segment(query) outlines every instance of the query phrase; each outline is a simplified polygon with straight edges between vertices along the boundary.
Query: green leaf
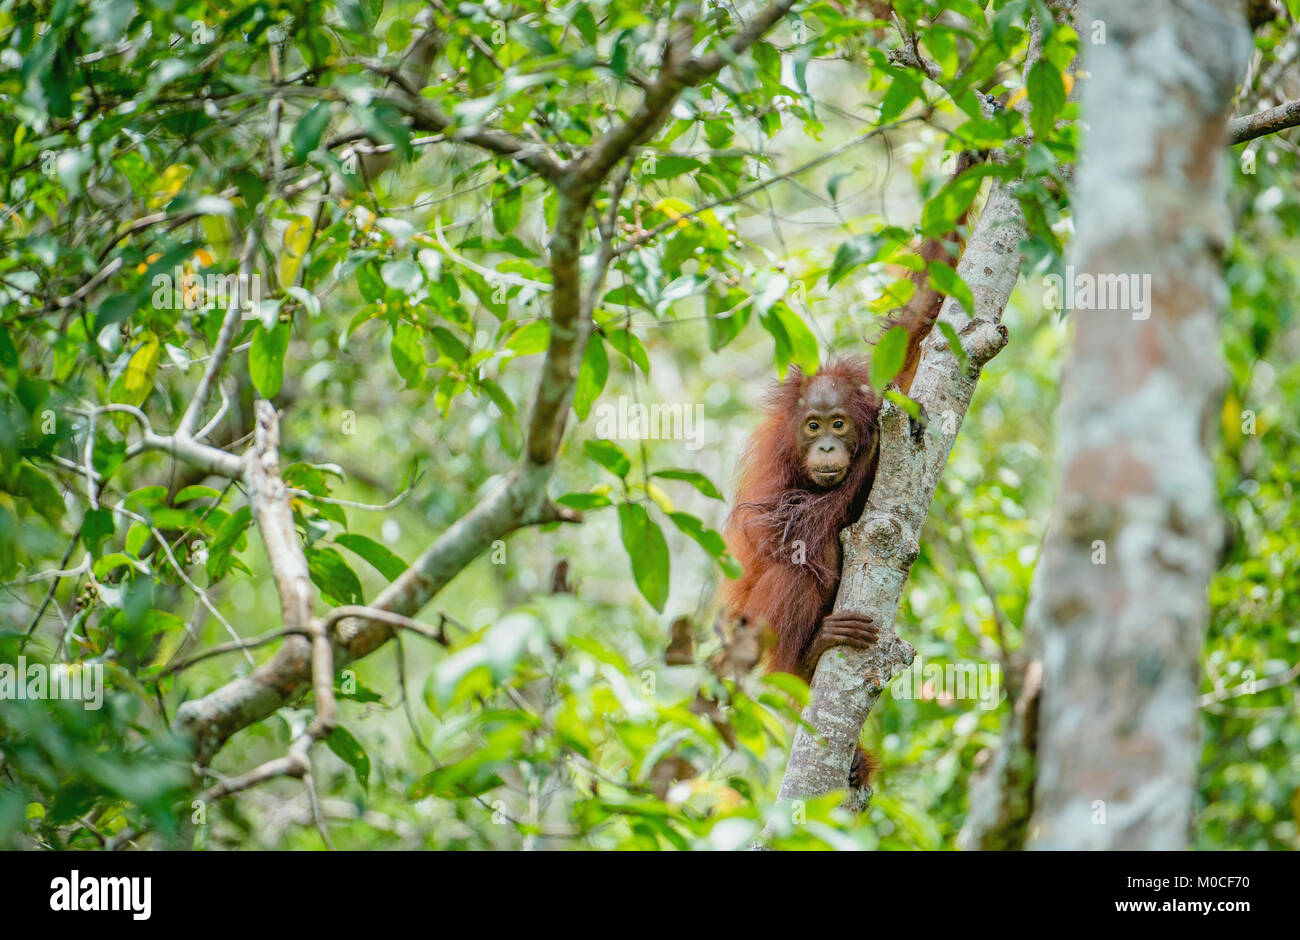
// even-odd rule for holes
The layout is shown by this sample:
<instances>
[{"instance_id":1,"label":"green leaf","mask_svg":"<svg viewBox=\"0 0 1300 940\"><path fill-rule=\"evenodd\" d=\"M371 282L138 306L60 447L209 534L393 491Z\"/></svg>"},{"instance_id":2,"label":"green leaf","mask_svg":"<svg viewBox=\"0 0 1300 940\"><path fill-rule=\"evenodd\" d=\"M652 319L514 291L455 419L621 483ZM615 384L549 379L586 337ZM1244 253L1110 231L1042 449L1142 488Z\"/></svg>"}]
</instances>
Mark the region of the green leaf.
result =
<instances>
[{"instance_id":1,"label":"green leaf","mask_svg":"<svg viewBox=\"0 0 1300 940\"><path fill-rule=\"evenodd\" d=\"M579 4L575 8L570 21L576 28L586 44L590 47L594 48L597 42L598 34L598 27L594 16L588 6Z\"/></svg>"},{"instance_id":2,"label":"green leaf","mask_svg":"<svg viewBox=\"0 0 1300 940\"><path fill-rule=\"evenodd\" d=\"M119 40L135 12L135 5L129 0L106 0L89 8L90 12L85 23L85 30L91 41L100 46L106 46Z\"/></svg>"},{"instance_id":3,"label":"green leaf","mask_svg":"<svg viewBox=\"0 0 1300 940\"><path fill-rule=\"evenodd\" d=\"M1039 59L1030 70L1027 80L1028 97L1031 105L1029 119L1035 138L1040 141L1046 141L1052 132L1055 120L1065 105L1066 95L1063 81L1059 70L1045 59Z\"/></svg>"},{"instance_id":4,"label":"green leaf","mask_svg":"<svg viewBox=\"0 0 1300 940\"><path fill-rule=\"evenodd\" d=\"M969 287L950 265L941 261L934 261L929 263L927 270L932 283L937 290L944 295L954 297L962 306L967 313L973 317L975 313L973 295Z\"/></svg>"},{"instance_id":5,"label":"green leaf","mask_svg":"<svg viewBox=\"0 0 1300 940\"><path fill-rule=\"evenodd\" d=\"M498 233L506 235L513 231L521 217L523 199L521 187L512 184L507 181L503 180L497 185L497 193L492 203L493 225Z\"/></svg>"},{"instance_id":6,"label":"green leaf","mask_svg":"<svg viewBox=\"0 0 1300 940\"><path fill-rule=\"evenodd\" d=\"M922 232L925 237L941 237L951 232L955 227L959 218L965 213L978 193L983 181L982 167L977 167L961 174L943 186L925 205L922 212Z\"/></svg>"},{"instance_id":7,"label":"green leaf","mask_svg":"<svg viewBox=\"0 0 1300 940\"><path fill-rule=\"evenodd\" d=\"M956 329L950 324L944 321L939 321L937 325L947 340L952 353L957 359L964 371L968 364L968 358Z\"/></svg>"},{"instance_id":8,"label":"green leaf","mask_svg":"<svg viewBox=\"0 0 1300 940\"><path fill-rule=\"evenodd\" d=\"M826 184L827 192L833 203L837 200L837 196L839 188L843 181L852 176L855 170L848 170L833 175Z\"/></svg>"},{"instance_id":9,"label":"green leaf","mask_svg":"<svg viewBox=\"0 0 1300 940\"><path fill-rule=\"evenodd\" d=\"M371 303L382 301L386 293L386 287L378 272L372 264L364 264L356 269L356 280L358 289L363 299Z\"/></svg>"},{"instance_id":10,"label":"green leaf","mask_svg":"<svg viewBox=\"0 0 1300 940\"><path fill-rule=\"evenodd\" d=\"M524 356L543 352L548 348L550 340L550 330L548 321L539 319L526 324L515 331L506 342L506 348L511 351L517 356Z\"/></svg>"},{"instance_id":11,"label":"green leaf","mask_svg":"<svg viewBox=\"0 0 1300 940\"><path fill-rule=\"evenodd\" d=\"M124 567L130 570L134 569L131 558L122 553L113 552L96 559L91 569L96 578L102 579L117 568Z\"/></svg>"},{"instance_id":12,"label":"green leaf","mask_svg":"<svg viewBox=\"0 0 1300 940\"><path fill-rule=\"evenodd\" d=\"M882 101L878 123L882 125L896 120L913 100L921 94L921 85L906 73L900 70L891 72L891 84Z\"/></svg>"},{"instance_id":13,"label":"green leaf","mask_svg":"<svg viewBox=\"0 0 1300 940\"><path fill-rule=\"evenodd\" d=\"M382 142L393 144L397 152L403 160L410 160L412 153L409 128L403 124L397 111L386 105L371 108L353 105L351 114L368 134Z\"/></svg>"},{"instance_id":14,"label":"green leaf","mask_svg":"<svg viewBox=\"0 0 1300 940\"><path fill-rule=\"evenodd\" d=\"M667 469L652 472L650 476L679 480L689 483L705 496L719 500L725 499L722 494L707 476L699 472L683 469Z\"/></svg>"},{"instance_id":15,"label":"green leaf","mask_svg":"<svg viewBox=\"0 0 1300 940\"><path fill-rule=\"evenodd\" d=\"M621 478L625 478L631 469L631 461L627 454L616 444L608 440L598 439L584 442L584 449L589 456L603 467Z\"/></svg>"},{"instance_id":16,"label":"green leaf","mask_svg":"<svg viewBox=\"0 0 1300 940\"><path fill-rule=\"evenodd\" d=\"M322 101L309 110L300 118L291 135L291 142L294 154L294 164L300 163L319 146L321 139L330 119L330 103Z\"/></svg>"},{"instance_id":17,"label":"green leaf","mask_svg":"<svg viewBox=\"0 0 1300 940\"><path fill-rule=\"evenodd\" d=\"M218 499L222 496L221 492L211 487L199 484L193 484L185 487L177 493L173 501L178 504L197 499Z\"/></svg>"},{"instance_id":18,"label":"green leaf","mask_svg":"<svg viewBox=\"0 0 1300 940\"><path fill-rule=\"evenodd\" d=\"M869 233L854 236L839 246L832 264L828 278L828 286L833 287L851 271L860 265L874 260L883 244L884 240L879 235Z\"/></svg>"},{"instance_id":19,"label":"green leaf","mask_svg":"<svg viewBox=\"0 0 1300 940\"><path fill-rule=\"evenodd\" d=\"M612 505L612 501L605 495L598 493L570 493L560 497L555 501L560 505L580 511L585 511L593 509L606 507Z\"/></svg>"},{"instance_id":20,"label":"green leaf","mask_svg":"<svg viewBox=\"0 0 1300 940\"><path fill-rule=\"evenodd\" d=\"M368 704L382 701L384 697L351 676L349 684L353 686L352 690L345 690L336 678L336 682L334 691L337 698L353 701L363 704Z\"/></svg>"},{"instance_id":21,"label":"green leaf","mask_svg":"<svg viewBox=\"0 0 1300 940\"><path fill-rule=\"evenodd\" d=\"M779 302L783 299L789 287L789 278L780 273L762 272L756 280L756 285L759 289L759 293L754 297L753 306L754 310L760 317L766 315Z\"/></svg>"},{"instance_id":22,"label":"green leaf","mask_svg":"<svg viewBox=\"0 0 1300 940\"><path fill-rule=\"evenodd\" d=\"M61 520L65 510L65 505L57 487L48 477L31 465L24 463L19 469L15 495L26 498L35 510L50 521L57 524Z\"/></svg>"},{"instance_id":23,"label":"green leaf","mask_svg":"<svg viewBox=\"0 0 1300 940\"><path fill-rule=\"evenodd\" d=\"M151 609L144 612L141 618L141 624L144 633L150 636L157 636L167 632L178 632L186 629L186 622L174 614L167 611Z\"/></svg>"},{"instance_id":24,"label":"green leaf","mask_svg":"<svg viewBox=\"0 0 1300 940\"><path fill-rule=\"evenodd\" d=\"M898 391L894 389L885 391L884 398L897 406L915 420L921 420L921 413L919 404L914 400Z\"/></svg>"},{"instance_id":25,"label":"green leaf","mask_svg":"<svg viewBox=\"0 0 1300 940\"><path fill-rule=\"evenodd\" d=\"M390 346L390 354L398 373L405 381L408 388L418 387L423 381L427 366L423 344L423 332L420 327L403 320L397 324L393 331L393 336Z\"/></svg>"},{"instance_id":26,"label":"green leaf","mask_svg":"<svg viewBox=\"0 0 1300 940\"><path fill-rule=\"evenodd\" d=\"M878 340L870 361L870 381L874 388L881 391L900 372L906 358L908 335L906 329L902 325L892 327Z\"/></svg>"},{"instance_id":27,"label":"green leaf","mask_svg":"<svg viewBox=\"0 0 1300 940\"><path fill-rule=\"evenodd\" d=\"M648 375L650 371L650 364L648 354L642 342L636 335L625 329L606 331L605 338L614 349L637 365L643 373Z\"/></svg>"},{"instance_id":28,"label":"green leaf","mask_svg":"<svg viewBox=\"0 0 1300 940\"><path fill-rule=\"evenodd\" d=\"M237 542L251 523L251 509L246 505L227 516L220 526L209 547L206 568L210 581L217 581L226 574L231 565L231 553Z\"/></svg>"},{"instance_id":29,"label":"green leaf","mask_svg":"<svg viewBox=\"0 0 1300 940\"><path fill-rule=\"evenodd\" d=\"M105 328L127 319L137 311L138 303L136 295L124 292L111 295L99 304L95 319L94 333L97 337Z\"/></svg>"},{"instance_id":30,"label":"green leaf","mask_svg":"<svg viewBox=\"0 0 1300 940\"><path fill-rule=\"evenodd\" d=\"M305 550L310 578L320 590L323 598L329 605L336 606L362 603L362 586L357 576L339 553L332 548L312 546Z\"/></svg>"},{"instance_id":31,"label":"green leaf","mask_svg":"<svg viewBox=\"0 0 1300 940\"><path fill-rule=\"evenodd\" d=\"M708 297L708 318L709 346L710 350L716 352L736 338L743 329L752 313L752 301L748 295L738 290L732 290L722 297L712 293Z\"/></svg>"},{"instance_id":32,"label":"green leaf","mask_svg":"<svg viewBox=\"0 0 1300 940\"><path fill-rule=\"evenodd\" d=\"M1012 28L1020 29L1028 4L1028 0L1010 0L995 16L992 23L992 35L998 46L1003 50L1010 51L1009 36Z\"/></svg>"},{"instance_id":33,"label":"green leaf","mask_svg":"<svg viewBox=\"0 0 1300 940\"><path fill-rule=\"evenodd\" d=\"M325 740L330 750L353 769L363 788L368 790L368 783L371 767L371 762L365 750L355 737L342 726L338 724Z\"/></svg>"},{"instance_id":34,"label":"green leaf","mask_svg":"<svg viewBox=\"0 0 1300 940\"><path fill-rule=\"evenodd\" d=\"M648 179L661 180L672 179L699 169L705 165L697 159L680 155L667 155L659 157L653 161L652 168L647 175Z\"/></svg>"},{"instance_id":35,"label":"green leaf","mask_svg":"<svg viewBox=\"0 0 1300 940\"><path fill-rule=\"evenodd\" d=\"M397 578L410 566L385 546L363 535L351 533L344 533L335 537L334 541L353 552L359 556L391 581Z\"/></svg>"},{"instance_id":36,"label":"green leaf","mask_svg":"<svg viewBox=\"0 0 1300 940\"><path fill-rule=\"evenodd\" d=\"M383 281L388 287L407 295L415 294L422 288L424 279L422 269L413 261L406 259L402 259L386 262L381 269L381 276Z\"/></svg>"},{"instance_id":37,"label":"green leaf","mask_svg":"<svg viewBox=\"0 0 1300 940\"><path fill-rule=\"evenodd\" d=\"M502 284L494 279L490 282L474 271L459 271L454 282L468 286L484 307L494 316L502 321L507 320L510 314L508 302L509 291L502 292ZM549 338L549 325L547 334Z\"/></svg>"},{"instance_id":38,"label":"green leaf","mask_svg":"<svg viewBox=\"0 0 1300 940\"><path fill-rule=\"evenodd\" d=\"M228 550L233 547L238 538L251 523L251 508L246 504L225 518L210 546L210 551Z\"/></svg>"},{"instance_id":39,"label":"green leaf","mask_svg":"<svg viewBox=\"0 0 1300 940\"><path fill-rule=\"evenodd\" d=\"M97 555L104 539L113 537L115 533L114 513L109 508L86 511L83 517L81 538L88 551L93 555Z\"/></svg>"},{"instance_id":40,"label":"green leaf","mask_svg":"<svg viewBox=\"0 0 1300 940\"><path fill-rule=\"evenodd\" d=\"M777 371L783 374L788 367L792 351L789 337L780 319L772 316L760 317L760 322L764 329L772 336L774 344L774 358Z\"/></svg>"},{"instance_id":41,"label":"green leaf","mask_svg":"<svg viewBox=\"0 0 1300 940\"><path fill-rule=\"evenodd\" d=\"M778 318L790 343L790 361L799 366L807 374L811 375L817 371L819 364L819 352L816 338L801 317L782 302L775 309L773 315Z\"/></svg>"},{"instance_id":42,"label":"green leaf","mask_svg":"<svg viewBox=\"0 0 1300 940\"><path fill-rule=\"evenodd\" d=\"M249 353L249 373L254 386L263 397L269 399L276 395L282 386L284 358L288 347L292 326L291 322L277 322L272 330L267 330L261 326L256 327Z\"/></svg>"},{"instance_id":43,"label":"green leaf","mask_svg":"<svg viewBox=\"0 0 1300 940\"><path fill-rule=\"evenodd\" d=\"M637 504L623 503L618 506L621 538L630 560L634 579L641 593L656 611L663 612L668 597L670 578L670 563L667 543L657 523L652 520L644 507Z\"/></svg>"},{"instance_id":44,"label":"green leaf","mask_svg":"<svg viewBox=\"0 0 1300 940\"><path fill-rule=\"evenodd\" d=\"M608 360L603 341L599 334L593 334L588 343L575 385L573 407L580 420L586 420L592 405L604 388L608 375Z\"/></svg>"},{"instance_id":45,"label":"green leaf","mask_svg":"<svg viewBox=\"0 0 1300 940\"><path fill-rule=\"evenodd\" d=\"M470 352L466 345L450 330L441 326L433 326L429 331L441 355L445 356L457 362L463 362L469 358Z\"/></svg>"},{"instance_id":46,"label":"green leaf","mask_svg":"<svg viewBox=\"0 0 1300 940\"><path fill-rule=\"evenodd\" d=\"M397 52L405 50L410 43L411 35L411 26L408 20L399 18L394 20L388 28L385 39L390 52Z\"/></svg>"},{"instance_id":47,"label":"green leaf","mask_svg":"<svg viewBox=\"0 0 1300 940\"><path fill-rule=\"evenodd\" d=\"M150 526L138 522L131 525L124 540L124 546L127 552L134 557L139 558L142 550L152 536Z\"/></svg>"},{"instance_id":48,"label":"green leaf","mask_svg":"<svg viewBox=\"0 0 1300 940\"><path fill-rule=\"evenodd\" d=\"M717 531L706 527L699 518L684 512L673 512L668 515L678 529L698 543L708 554L716 560L726 576L733 579L740 577L743 571L740 565L727 551L725 540Z\"/></svg>"}]
</instances>

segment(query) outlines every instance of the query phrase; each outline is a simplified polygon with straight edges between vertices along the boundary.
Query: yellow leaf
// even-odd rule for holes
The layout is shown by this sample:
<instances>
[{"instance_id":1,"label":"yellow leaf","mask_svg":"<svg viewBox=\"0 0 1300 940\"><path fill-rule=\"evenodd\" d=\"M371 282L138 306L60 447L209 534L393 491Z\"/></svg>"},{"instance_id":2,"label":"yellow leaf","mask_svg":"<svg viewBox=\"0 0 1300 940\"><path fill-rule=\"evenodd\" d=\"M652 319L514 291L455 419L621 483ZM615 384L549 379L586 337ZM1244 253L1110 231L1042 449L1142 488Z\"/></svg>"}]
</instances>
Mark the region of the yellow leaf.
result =
<instances>
[{"instance_id":1,"label":"yellow leaf","mask_svg":"<svg viewBox=\"0 0 1300 940\"><path fill-rule=\"evenodd\" d=\"M1242 412L1239 400L1230 392L1225 397L1221 414L1221 424L1224 441L1234 445L1240 442L1241 436L1241 420Z\"/></svg>"},{"instance_id":2,"label":"yellow leaf","mask_svg":"<svg viewBox=\"0 0 1300 940\"><path fill-rule=\"evenodd\" d=\"M668 197L659 200L653 204L653 209L662 212L672 219L677 219L690 210L690 204L679 198L672 197Z\"/></svg>"},{"instance_id":3,"label":"yellow leaf","mask_svg":"<svg viewBox=\"0 0 1300 940\"><path fill-rule=\"evenodd\" d=\"M151 205L157 207L171 201L181 190L188 180L192 172L192 168L182 164L174 164L166 169L159 177L157 187L153 196L149 201Z\"/></svg>"},{"instance_id":4,"label":"yellow leaf","mask_svg":"<svg viewBox=\"0 0 1300 940\"><path fill-rule=\"evenodd\" d=\"M140 406L151 392L159 363L161 344L154 335L148 334L145 340L132 356L125 369L114 383L110 391L110 399L117 403ZM111 416L119 429L125 431L133 420L127 415L118 413Z\"/></svg>"},{"instance_id":5,"label":"yellow leaf","mask_svg":"<svg viewBox=\"0 0 1300 940\"><path fill-rule=\"evenodd\" d=\"M294 216L285 229L282 241L285 251L299 257L303 256L306 252L311 239L312 220L306 215Z\"/></svg>"},{"instance_id":6,"label":"yellow leaf","mask_svg":"<svg viewBox=\"0 0 1300 940\"><path fill-rule=\"evenodd\" d=\"M646 485L646 490L647 494L659 507L665 513L672 513L675 509L671 499L665 491L652 482Z\"/></svg>"},{"instance_id":7,"label":"yellow leaf","mask_svg":"<svg viewBox=\"0 0 1300 940\"><path fill-rule=\"evenodd\" d=\"M301 264L302 258L285 253L281 256L278 267L278 275L280 284L284 286L293 286L296 281L296 274Z\"/></svg>"},{"instance_id":8,"label":"yellow leaf","mask_svg":"<svg viewBox=\"0 0 1300 940\"><path fill-rule=\"evenodd\" d=\"M300 215L294 217L286 227L282 240L283 250L279 263L279 278L281 285L288 287L293 284L298 269L311 241L312 235L312 221L308 216Z\"/></svg>"},{"instance_id":9,"label":"yellow leaf","mask_svg":"<svg viewBox=\"0 0 1300 940\"><path fill-rule=\"evenodd\" d=\"M143 402L152 386L152 382L157 370L161 345L155 337L150 336L133 355L122 377L123 381L122 389L126 396L122 401L137 405Z\"/></svg>"},{"instance_id":10,"label":"yellow leaf","mask_svg":"<svg viewBox=\"0 0 1300 940\"><path fill-rule=\"evenodd\" d=\"M200 222L206 243L215 256L225 256L229 254L231 238L228 219L222 216L214 214L202 216Z\"/></svg>"}]
</instances>

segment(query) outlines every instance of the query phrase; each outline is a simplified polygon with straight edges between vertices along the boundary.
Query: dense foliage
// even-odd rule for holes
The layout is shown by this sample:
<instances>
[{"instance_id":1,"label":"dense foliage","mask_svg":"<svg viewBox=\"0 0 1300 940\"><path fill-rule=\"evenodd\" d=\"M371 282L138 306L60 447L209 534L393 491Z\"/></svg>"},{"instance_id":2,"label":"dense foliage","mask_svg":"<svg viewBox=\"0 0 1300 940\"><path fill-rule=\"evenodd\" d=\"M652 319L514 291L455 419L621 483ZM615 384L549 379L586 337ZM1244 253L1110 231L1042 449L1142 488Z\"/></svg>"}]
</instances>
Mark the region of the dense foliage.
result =
<instances>
[{"instance_id":1,"label":"dense foliage","mask_svg":"<svg viewBox=\"0 0 1300 940\"><path fill-rule=\"evenodd\" d=\"M0 3L0 580L0 660L104 666L105 706L0 700L0 846L96 847L129 832L146 844L209 847L319 847L312 794L336 847L739 847L770 822L779 846L948 848L964 817L966 780L995 741L1006 710L927 691L886 698L863 734L885 763L869 813L851 818L832 795L794 819L771 812L805 686L788 675L763 676L715 630L714 584L737 571L718 534L736 458L770 378L876 338L875 320L906 301L917 236L945 233L993 176L1016 181L1030 232L1021 288L1006 315L1013 342L987 369L949 466L899 620L926 662L1002 663L1014 650L1052 493L1052 418L1066 321L1042 304L1041 276L1060 267L1078 106L1066 98L1080 38L1030 0L896 2L898 21L874 15L877 4L803 3L737 56L724 48L758 8L647 2L160 2L56 0ZM312 754L311 788L280 778L209 804L194 795L285 752L314 714L311 692L235 736L208 767L192 768L186 742L171 731L176 708L246 673L283 639L203 658L213 646L278 631L280 602L245 487L146 444L181 423L213 353L240 272L255 285L201 424L211 445L242 455L260 397L282 410L281 465L320 611L367 602L520 462L551 333L552 249L567 216L551 169L597 147L652 95L672 16L690 16L697 53L724 52L723 68L682 88L661 126L605 169L578 234L596 328L583 354L549 493L582 521L520 528L476 559L420 614L446 645L407 632L336 677L341 723ZM1300 400L1292 245L1300 219L1294 148L1269 144L1232 185L1242 221L1227 266L1233 297L1222 340L1230 375L1220 459L1224 503L1239 535L1213 587L1214 621L1205 652L1207 693L1290 670L1298 637L1294 413ZM1300 847L1300 723L1286 685L1208 706L1200 847ZM664 440L627 433L617 417L651 403L680 406L681 429ZM962 149L998 150L999 158L945 186L950 158ZM1036 12L1049 24L1031 70L1029 20ZM947 293L969 295L949 266L928 272ZM1284 26L1259 34L1266 61Z\"/></svg>"}]
</instances>

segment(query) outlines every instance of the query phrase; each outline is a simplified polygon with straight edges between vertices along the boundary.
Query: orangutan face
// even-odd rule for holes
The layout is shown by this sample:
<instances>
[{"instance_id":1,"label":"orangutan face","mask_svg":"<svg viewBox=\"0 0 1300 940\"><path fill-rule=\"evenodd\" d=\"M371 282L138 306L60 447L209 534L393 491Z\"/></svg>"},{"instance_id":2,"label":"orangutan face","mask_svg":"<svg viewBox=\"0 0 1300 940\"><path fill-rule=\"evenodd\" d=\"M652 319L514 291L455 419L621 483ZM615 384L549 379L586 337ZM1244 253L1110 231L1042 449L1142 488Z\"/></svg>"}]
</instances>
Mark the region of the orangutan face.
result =
<instances>
[{"instance_id":1,"label":"orangutan face","mask_svg":"<svg viewBox=\"0 0 1300 940\"><path fill-rule=\"evenodd\" d=\"M848 414L842 393L833 382L814 378L800 401L803 410L799 432L802 465L810 481L819 487L830 488L838 485L844 480L858 446L860 431Z\"/></svg>"}]
</instances>

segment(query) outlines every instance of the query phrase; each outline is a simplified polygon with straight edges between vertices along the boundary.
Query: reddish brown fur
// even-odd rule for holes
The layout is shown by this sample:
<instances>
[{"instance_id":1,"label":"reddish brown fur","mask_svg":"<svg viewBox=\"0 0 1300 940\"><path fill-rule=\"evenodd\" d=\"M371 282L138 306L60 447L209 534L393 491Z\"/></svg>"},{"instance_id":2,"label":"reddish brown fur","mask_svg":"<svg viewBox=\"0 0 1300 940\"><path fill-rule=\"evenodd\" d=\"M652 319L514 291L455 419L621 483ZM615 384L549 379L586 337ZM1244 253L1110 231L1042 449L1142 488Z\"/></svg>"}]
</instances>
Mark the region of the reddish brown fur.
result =
<instances>
[{"instance_id":1,"label":"reddish brown fur","mask_svg":"<svg viewBox=\"0 0 1300 940\"><path fill-rule=\"evenodd\" d=\"M724 585L724 599L730 615L764 622L775 632L776 642L769 665L774 670L801 673L799 659L833 601L840 574L839 530L861 514L875 471L876 423L880 401L868 384L868 361L856 356L825 365L813 378L794 368L766 399L766 416L743 455L736 503L725 529L729 548L744 568L743 576ZM797 441L801 394L814 382L832 382L844 397L846 412L861 429L858 445L846 480L826 491L810 485L802 468ZM803 542L804 564L795 564L797 542Z\"/></svg>"},{"instance_id":2,"label":"reddish brown fur","mask_svg":"<svg viewBox=\"0 0 1300 940\"><path fill-rule=\"evenodd\" d=\"M768 664L771 670L793 672L810 681L812 665L801 661L818 627L832 607L840 576L839 530L859 518L873 482L878 458L877 419L881 400L869 386L869 359L849 356L826 364L811 378L795 367L766 397L764 418L742 457L736 501L724 531L730 551L745 569L742 578L724 583L724 600L729 616L765 622L775 633L776 642ZM815 383L832 382L860 435L847 477L829 491L810 484L801 462L798 431L803 419L800 401ZM885 326L903 325L908 332L907 356L894 384L907 393L920 360L920 345L933 326L944 298L930 286L924 269L913 276L917 288L906 308ZM924 262L951 258L949 240L929 239L919 251ZM796 547L803 543L803 564L796 564Z\"/></svg>"}]
</instances>

